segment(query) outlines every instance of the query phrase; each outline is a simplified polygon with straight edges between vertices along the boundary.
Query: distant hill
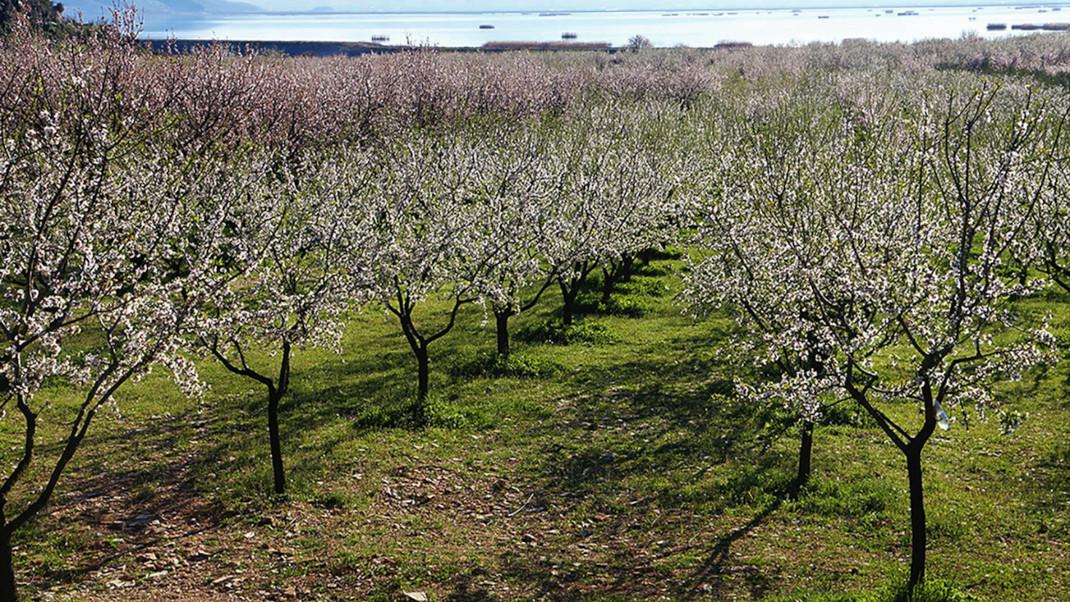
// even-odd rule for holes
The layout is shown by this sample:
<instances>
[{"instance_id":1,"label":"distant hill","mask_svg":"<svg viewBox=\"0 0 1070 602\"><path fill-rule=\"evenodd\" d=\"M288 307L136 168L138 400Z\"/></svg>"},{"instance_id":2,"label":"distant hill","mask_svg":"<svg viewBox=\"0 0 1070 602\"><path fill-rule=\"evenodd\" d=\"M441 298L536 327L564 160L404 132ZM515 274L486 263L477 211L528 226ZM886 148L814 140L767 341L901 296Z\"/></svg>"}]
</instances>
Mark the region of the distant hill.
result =
<instances>
[{"instance_id":1,"label":"distant hill","mask_svg":"<svg viewBox=\"0 0 1070 602\"><path fill-rule=\"evenodd\" d=\"M133 3L147 20L152 20L209 15L253 13L262 12L262 8L250 3L225 0L135 0ZM84 20L92 21L110 15L113 4L110 0L68 0L64 3L66 16L75 17L80 14Z\"/></svg>"}]
</instances>

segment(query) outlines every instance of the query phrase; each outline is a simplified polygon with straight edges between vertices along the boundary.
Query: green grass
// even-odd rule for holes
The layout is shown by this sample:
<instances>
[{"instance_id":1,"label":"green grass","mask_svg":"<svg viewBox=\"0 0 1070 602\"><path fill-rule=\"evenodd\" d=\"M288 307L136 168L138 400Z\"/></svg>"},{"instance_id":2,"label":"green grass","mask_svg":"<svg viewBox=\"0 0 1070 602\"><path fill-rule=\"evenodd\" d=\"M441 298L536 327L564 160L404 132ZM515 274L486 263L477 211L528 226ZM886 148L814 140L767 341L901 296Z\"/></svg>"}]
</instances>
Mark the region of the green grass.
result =
<instances>
[{"instance_id":1,"label":"green grass","mask_svg":"<svg viewBox=\"0 0 1070 602\"><path fill-rule=\"evenodd\" d=\"M794 432L769 444L755 409L733 396L732 380L750 376L726 340L733 324L723 317L693 323L672 300L680 285L678 258L661 258L619 288L610 307L600 307L597 277L582 299L583 314L572 328L557 326L558 300L550 296L533 311L513 318L514 354L507 362L493 357L494 332L478 308L467 308L455 332L432 345L431 426L419 431L407 422L415 388L415 363L393 317L372 308L353 318L340 353L307 349L296 354L292 390L281 411L290 492L282 500L271 495L263 390L205 360L202 373L213 389L202 399L187 400L159 373L123 391L115 413L101 415L44 515L18 536L16 567L24 590L35 597L128 599L130 593L191 592L192 598L229 594L261 597L264 591L310 599L396 599L400 591L424 591L436 600L532 599L622 600L651 599L897 600L908 551L905 465L899 453L865 417L846 407L815 432L814 479L797 502L784 499L794 473ZM930 531L930 585L917 600L1070 600L1070 387L1066 362L997 388L1004 403L1030 415L1013 437L1002 436L996 420L938 433L927 449L925 474ZM46 440L35 461L35 476L44 473L74 396L57 388L42 424ZM1023 302L1027 311L1053 310L1064 339L1070 338L1070 314L1063 298L1053 295ZM15 452L19 433L9 416L0 435L7 463ZM115 526L144 513L160 518L160 525L137 531ZM892 408L896 419L913 420L911 408ZM434 318L446 309L432 304L425 317ZM159 561L138 560L148 551Z\"/></svg>"}]
</instances>

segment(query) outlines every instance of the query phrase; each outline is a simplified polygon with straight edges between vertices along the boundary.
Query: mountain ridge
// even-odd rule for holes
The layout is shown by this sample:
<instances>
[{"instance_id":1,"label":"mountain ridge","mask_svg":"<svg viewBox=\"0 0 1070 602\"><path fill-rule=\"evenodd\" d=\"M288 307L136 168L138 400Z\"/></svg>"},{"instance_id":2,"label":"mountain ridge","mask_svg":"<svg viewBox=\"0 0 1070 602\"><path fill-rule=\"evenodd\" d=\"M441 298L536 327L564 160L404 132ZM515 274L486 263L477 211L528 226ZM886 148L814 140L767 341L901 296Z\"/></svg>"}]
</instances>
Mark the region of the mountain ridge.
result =
<instances>
[{"instance_id":1,"label":"mountain ridge","mask_svg":"<svg viewBox=\"0 0 1070 602\"><path fill-rule=\"evenodd\" d=\"M148 18L169 17L187 17L209 15L242 14L265 12L264 8L248 2L228 0L213 0L209 2L203 2L196 0L145 0L135 3L140 14ZM115 5L108 0L67 0L63 3L67 17L80 16L84 20L90 21L109 17Z\"/></svg>"}]
</instances>

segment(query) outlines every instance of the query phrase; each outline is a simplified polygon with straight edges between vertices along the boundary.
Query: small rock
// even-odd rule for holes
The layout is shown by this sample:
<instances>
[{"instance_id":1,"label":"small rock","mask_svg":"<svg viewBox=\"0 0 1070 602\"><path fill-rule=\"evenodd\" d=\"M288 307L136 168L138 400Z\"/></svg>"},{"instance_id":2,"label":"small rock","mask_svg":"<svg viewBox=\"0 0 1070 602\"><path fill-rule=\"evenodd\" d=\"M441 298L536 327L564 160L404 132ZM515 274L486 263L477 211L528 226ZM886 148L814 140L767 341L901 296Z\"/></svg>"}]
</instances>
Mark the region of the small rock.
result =
<instances>
[{"instance_id":1,"label":"small rock","mask_svg":"<svg viewBox=\"0 0 1070 602\"><path fill-rule=\"evenodd\" d=\"M211 585L219 585L227 582L235 578L235 575L225 575L215 579L211 581Z\"/></svg>"},{"instance_id":2,"label":"small rock","mask_svg":"<svg viewBox=\"0 0 1070 602\"><path fill-rule=\"evenodd\" d=\"M123 527L131 529L143 529L156 521L158 517L150 513L145 513L138 515L132 519L123 522Z\"/></svg>"},{"instance_id":3,"label":"small rock","mask_svg":"<svg viewBox=\"0 0 1070 602\"><path fill-rule=\"evenodd\" d=\"M106 582L106 586L113 589L117 589L130 587L136 584L132 581L126 581L119 579L114 579Z\"/></svg>"},{"instance_id":4,"label":"small rock","mask_svg":"<svg viewBox=\"0 0 1070 602\"><path fill-rule=\"evenodd\" d=\"M188 559L192 561L197 561L206 559L210 557L211 553L203 549L198 549L188 556Z\"/></svg>"}]
</instances>

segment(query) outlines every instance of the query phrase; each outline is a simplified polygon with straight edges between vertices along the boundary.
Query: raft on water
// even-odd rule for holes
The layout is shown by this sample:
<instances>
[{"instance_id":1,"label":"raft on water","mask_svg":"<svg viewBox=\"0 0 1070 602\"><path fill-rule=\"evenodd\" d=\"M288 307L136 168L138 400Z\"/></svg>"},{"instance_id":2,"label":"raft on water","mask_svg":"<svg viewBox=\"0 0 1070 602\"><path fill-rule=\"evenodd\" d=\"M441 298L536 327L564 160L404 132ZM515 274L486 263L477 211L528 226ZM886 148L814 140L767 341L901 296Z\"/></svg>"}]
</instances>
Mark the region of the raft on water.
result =
<instances>
[{"instance_id":1,"label":"raft on water","mask_svg":"<svg viewBox=\"0 0 1070 602\"><path fill-rule=\"evenodd\" d=\"M1016 24L1011 27L1012 30L1027 31L1070 31L1070 23L1050 23L1038 24L1026 23L1024 24Z\"/></svg>"}]
</instances>

